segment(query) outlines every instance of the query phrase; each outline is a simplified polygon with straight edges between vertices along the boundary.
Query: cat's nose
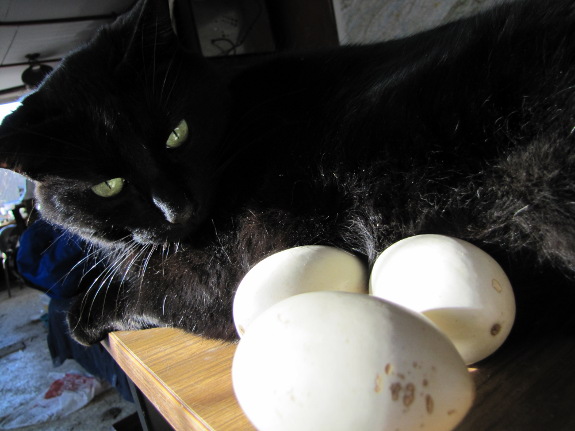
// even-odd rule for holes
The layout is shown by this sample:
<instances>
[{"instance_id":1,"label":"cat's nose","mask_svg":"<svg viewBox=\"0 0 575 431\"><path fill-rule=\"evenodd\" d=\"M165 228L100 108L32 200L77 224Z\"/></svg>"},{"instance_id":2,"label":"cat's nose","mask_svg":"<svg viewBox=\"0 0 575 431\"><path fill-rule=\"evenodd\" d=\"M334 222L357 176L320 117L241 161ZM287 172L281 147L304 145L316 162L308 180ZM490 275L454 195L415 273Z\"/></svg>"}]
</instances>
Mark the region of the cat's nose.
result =
<instances>
[{"instance_id":1,"label":"cat's nose","mask_svg":"<svg viewBox=\"0 0 575 431\"><path fill-rule=\"evenodd\" d=\"M178 199L171 199L163 194L153 193L152 199L155 206L163 213L165 220L172 224L185 224L189 222L194 215L195 211L194 205L185 197Z\"/></svg>"}]
</instances>

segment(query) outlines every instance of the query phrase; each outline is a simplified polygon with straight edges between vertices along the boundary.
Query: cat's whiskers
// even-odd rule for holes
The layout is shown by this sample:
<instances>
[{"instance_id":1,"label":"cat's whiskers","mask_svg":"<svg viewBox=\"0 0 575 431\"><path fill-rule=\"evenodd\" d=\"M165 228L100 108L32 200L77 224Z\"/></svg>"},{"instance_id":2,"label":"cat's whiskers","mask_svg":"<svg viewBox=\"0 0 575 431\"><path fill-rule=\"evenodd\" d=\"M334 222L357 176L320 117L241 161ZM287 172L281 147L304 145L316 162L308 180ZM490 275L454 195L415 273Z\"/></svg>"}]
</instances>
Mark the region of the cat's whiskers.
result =
<instances>
[{"instance_id":1,"label":"cat's whiskers","mask_svg":"<svg viewBox=\"0 0 575 431\"><path fill-rule=\"evenodd\" d=\"M151 244L151 243L143 246L143 250L147 250L147 254L145 258L144 260L143 258L142 264L139 269L138 278L143 279L150 260L152 255L155 251L158 246L155 244Z\"/></svg>"},{"instance_id":2,"label":"cat's whiskers","mask_svg":"<svg viewBox=\"0 0 575 431\"><path fill-rule=\"evenodd\" d=\"M81 309L83 313L88 295L92 290L96 286L98 286L97 292L94 296L94 300L102 285L99 281L102 277L106 278L107 274L113 270L114 266L118 265L130 254L132 249L129 248L124 251L116 261L110 265L106 266L106 268L100 273L94 279L90 285L86 290L82 303ZM94 265L85 273L87 274L94 269L101 265L103 262L108 261L108 256L102 256L102 258L94 263Z\"/></svg>"},{"instance_id":3,"label":"cat's whiskers","mask_svg":"<svg viewBox=\"0 0 575 431\"><path fill-rule=\"evenodd\" d=\"M161 106L169 113L169 106L170 106L169 102L179 76L180 69L178 66L176 75L172 81L172 85L165 99L164 98L164 93L168 79L174 65L174 61L176 58L178 52L174 51L167 68L163 81L159 97L160 102Z\"/></svg>"},{"instance_id":4,"label":"cat's whiskers","mask_svg":"<svg viewBox=\"0 0 575 431\"><path fill-rule=\"evenodd\" d=\"M141 254L141 252L132 257L129 262L125 267L124 272L120 281L119 288L121 288L129 274L132 267L134 265L138 258ZM140 246L136 241L132 240L131 243L127 243L130 250L130 255L128 255L124 257L124 261L128 259L131 255L131 251L140 247Z\"/></svg>"},{"instance_id":5,"label":"cat's whiskers","mask_svg":"<svg viewBox=\"0 0 575 431\"><path fill-rule=\"evenodd\" d=\"M53 286L49 288L46 292L47 293L51 292L53 287L62 282L66 280L69 275L81 264L87 260L89 256L85 256L69 270L64 274L55 282ZM68 234L63 230L59 235L57 235L53 241L43 250L40 253L41 256L48 252L51 248L55 247L56 243L65 236Z\"/></svg>"},{"instance_id":6,"label":"cat's whiskers","mask_svg":"<svg viewBox=\"0 0 575 431\"><path fill-rule=\"evenodd\" d=\"M132 239L128 244L126 253L118 260L116 265L111 265L108 275L102 280L100 288L107 284L105 289L103 303L105 304L108 292L111 286L113 281L120 272L123 267L125 262L129 260L128 267L124 272L121 280L117 288L121 289L127 275L131 266L141 255L140 251L134 256L132 255L132 251L139 248L139 244ZM115 310L118 311L118 299L120 295L116 294ZM104 315L104 307L102 307L102 318Z\"/></svg>"},{"instance_id":7,"label":"cat's whiskers","mask_svg":"<svg viewBox=\"0 0 575 431\"><path fill-rule=\"evenodd\" d=\"M65 273L57 282L59 283L67 279L67 277L79 267L88 263L88 261L101 252L91 245L90 247L84 256ZM80 279L80 282L84 278L85 272Z\"/></svg>"},{"instance_id":8,"label":"cat's whiskers","mask_svg":"<svg viewBox=\"0 0 575 431\"><path fill-rule=\"evenodd\" d=\"M175 74L174 78L171 80L172 84L170 89L164 101L163 99L164 87L163 85L162 89L162 93L160 97L161 102L163 107L169 112L170 100L179 78L181 69L182 68L178 67ZM171 61L164 80L164 86L166 82L171 69L173 65Z\"/></svg>"},{"instance_id":9,"label":"cat's whiskers","mask_svg":"<svg viewBox=\"0 0 575 431\"><path fill-rule=\"evenodd\" d=\"M80 314L83 315L86 308L88 299L93 289L98 285L96 292L93 296L92 302L88 311L87 319L89 320L96 298L100 291L106 279L108 273L114 273L123 264L125 260L131 256L133 250L137 248L137 244L132 245L130 244L126 249L122 251L114 263L110 265L95 278L85 292L83 296L80 308ZM105 261L107 261L109 256L104 255L101 259L97 260L90 269L89 269L84 273L87 274ZM80 322L79 319L73 330L75 330ZM99 281L103 275L105 279L100 282ZM94 251L99 253L99 250Z\"/></svg>"},{"instance_id":10,"label":"cat's whiskers","mask_svg":"<svg viewBox=\"0 0 575 431\"><path fill-rule=\"evenodd\" d=\"M106 256L102 256L99 260L95 261L93 265L86 271L82 277L81 282L85 277L85 276L95 269L105 261L107 261L107 257ZM86 298L88 293L90 292L104 272L102 272L94 279L90 285L86 290L84 297L85 298ZM83 310L84 305L84 301L82 307Z\"/></svg>"},{"instance_id":11,"label":"cat's whiskers","mask_svg":"<svg viewBox=\"0 0 575 431\"><path fill-rule=\"evenodd\" d=\"M127 260L131 258L130 264L136 261L143 254L143 250L138 251L134 256L132 251L139 248L139 244L134 241L131 245L130 243L128 247L121 255L121 258L118 259L104 271L100 276L104 276L100 283L96 292L93 296L92 304L88 313L88 317L89 317L96 299L102 288L105 286L103 304L105 304L108 292L114 279L124 265ZM116 295L116 305L115 309L117 310L118 299L119 295ZM104 314L104 307L102 307L102 318Z\"/></svg>"},{"instance_id":12,"label":"cat's whiskers","mask_svg":"<svg viewBox=\"0 0 575 431\"><path fill-rule=\"evenodd\" d=\"M162 275L165 276L165 265L167 260L170 255L170 247L171 243L168 242L163 244L162 245L161 261Z\"/></svg>"},{"instance_id":13,"label":"cat's whiskers","mask_svg":"<svg viewBox=\"0 0 575 431\"><path fill-rule=\"evenodd\" d=\"M131 273L131 269L134 265L144 253L145 248L141 247L141 244L137 243L136 241L132 239L130 244L131 250L135 249L139 249L139 252L132 256L130 260L127 265L123 265L125 269L119 284L118 289L120 289L124 284L129 274ZM116 303L115 310L118 310L119 295L116 295ZM125 262L130 256L126 256L124 259Z\"/></svg>"},{"instance_id":14,"label":"cat's whiskers","mask_svg":"<svg viewBox=\"0 0 575 431\"><path fill-rule=\"evenodd\" d=\"M157 247L157 244L145 244L142 248L140 255L141 257L147 249L149 250L147 255L139 269L139 274L138 276L140 280L138 287L137 297L136 304L140 303L143 288L144 276L145 272L148 266L150 260Z\"/></svg>"}]
</instances>

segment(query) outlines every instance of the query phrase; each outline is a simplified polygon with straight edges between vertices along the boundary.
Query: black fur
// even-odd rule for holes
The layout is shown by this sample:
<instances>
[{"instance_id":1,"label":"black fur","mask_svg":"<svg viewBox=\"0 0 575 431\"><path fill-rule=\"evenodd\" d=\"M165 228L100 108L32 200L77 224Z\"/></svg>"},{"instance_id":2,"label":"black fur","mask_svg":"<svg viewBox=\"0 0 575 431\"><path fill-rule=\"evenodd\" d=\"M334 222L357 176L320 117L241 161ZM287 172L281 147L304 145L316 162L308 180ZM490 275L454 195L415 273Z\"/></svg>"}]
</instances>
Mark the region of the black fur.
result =
<instances>
[{"instance_id":1,"label":"black fur","mask_svg":"<svg viewBox=\"0 0 575 431\"><path fill-rule=\"evenodd\" d=\"M322 52L272 56L234 75L219 75L209 62L182 49L173 35L164 2L147 0L99 34L88 46L68 57L37 91L24 100L23 106L5 120L0 131L0 164L25 174L38 182L37 195L43 216L86 237L108 256L108 269L99 276L69 315L73 336L85 343L94 343L113 330L165 325L175 326L210 337L235 338L230 312L234 290L244 274L263 257L285 248L307 244L328 244L352 251L370 263L393 241L418 233L440 233L466 239L494 254L512 275L523 261L537 261L541 269L572 274L575 267L575 103L575 2L529 0L501 6L485 13L404 39L367 46L344 47ZM90 192L90 186L114 177L126 178L126 186L118 196L103 199ZM166 138L182 118L190 125L190 140L178 149L165 149ZM166 206L181 216L175 224L166 220Z\"/></svg>"}]
</instances>

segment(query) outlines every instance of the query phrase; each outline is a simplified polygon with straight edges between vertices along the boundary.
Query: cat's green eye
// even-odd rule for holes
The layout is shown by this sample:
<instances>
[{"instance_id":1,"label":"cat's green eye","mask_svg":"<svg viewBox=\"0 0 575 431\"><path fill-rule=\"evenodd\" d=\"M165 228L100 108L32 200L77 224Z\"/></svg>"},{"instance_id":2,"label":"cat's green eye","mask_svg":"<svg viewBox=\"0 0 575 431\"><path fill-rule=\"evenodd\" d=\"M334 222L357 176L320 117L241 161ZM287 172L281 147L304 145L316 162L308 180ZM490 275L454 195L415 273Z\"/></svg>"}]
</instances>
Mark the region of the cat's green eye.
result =
<instances>
[{"instance_id":1,"label":"cat's green eye","mask_svg":"<svg viewBox=\"0 0 575 431\"><path fill-rule=\"evenodd\" d=\"M105 198L114 196L120 193L123 188L125 179L121 178L115 178L103 182L91 187L91 190L97 195L101 197L105 197Z\"/></svg>"},{"instance_id":2,"label":"cat's green eye","mask_svg":"<svg viewBox=\"0 0 575 431\"><path fill-rule=\"evenodd\" d=\"M186 140L188 136L188 126L186 120L181 120L177 126L170 134L167 140L166 145L167 148L176 148L182 145Z\"/></svg>"}]
</instances>

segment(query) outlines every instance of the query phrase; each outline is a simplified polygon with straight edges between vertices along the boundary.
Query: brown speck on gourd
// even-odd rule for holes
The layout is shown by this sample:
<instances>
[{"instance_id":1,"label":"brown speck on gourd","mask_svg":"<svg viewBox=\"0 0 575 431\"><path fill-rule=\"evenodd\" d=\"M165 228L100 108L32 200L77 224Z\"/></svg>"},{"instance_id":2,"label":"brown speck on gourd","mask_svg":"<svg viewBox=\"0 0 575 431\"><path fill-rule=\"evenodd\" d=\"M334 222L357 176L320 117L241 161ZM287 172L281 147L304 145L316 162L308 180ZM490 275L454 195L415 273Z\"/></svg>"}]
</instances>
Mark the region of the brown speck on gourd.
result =
<instances>
[{"instance_id":1,"label":"brown speck on gourd","mask_svg":"<svg viewBox=\"0 0 575 431\"><path fill-rule=\"evenodd\" d=\"M501 330L502 329L500 324L498 323L496 323L491 327L490 332L492 336L495 336L499 334Z\"/></svg>"},{"instance_id":2,"label":"brown speck on gourd","mask_svg":"<svg viewBox=\"0 0 575 431\"><path fill-rule=\"evenodd\" d=\"M426 410L428 414L432 414L434 409L434 402L432 397L430 396L432 395L426 395L425 402L426 400Z\"/></svg>"},{"instance_id":3,"label":"brown speck on gourd","mask_svg":"<svg viewBox=\"0 0 575 431\"><path fill-rule=\"evenodd\" d=\"M399 398L401 390L402 392L402 387L401 383L397 382L395 383L394 383L390 386L391 396L393 401L397 401Z\"/></svg>"},{"instance_id":4,"label":"brown speck on gourd","mask_svg":"<svg viewBox=\"0 0 575 431\"><path fill-rule=\"evenodd\" d=\"M374 390L376 393L380 393L382 389L382 378L380 374L378 373L376 376L375 381L375 385Z\"/></svg>"},{"instance_id":5,"label":"brown speck on gourd","mask_svg":"<svg viewBox=\"0 0 575 431\"><path fill-rule=\"evenodd\" d=\"M409 383L405 386L405 390L403 398L403 404L407 407L408 407L414 402L415 398L415 385L411 383Z\"/></svg>"}]
</instances>

